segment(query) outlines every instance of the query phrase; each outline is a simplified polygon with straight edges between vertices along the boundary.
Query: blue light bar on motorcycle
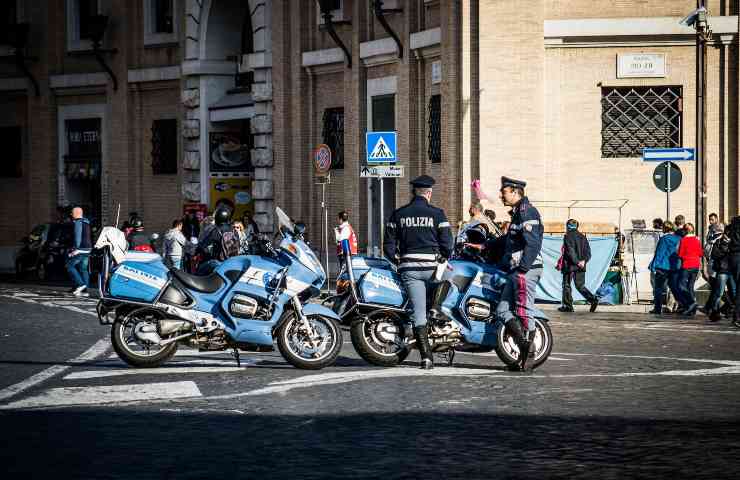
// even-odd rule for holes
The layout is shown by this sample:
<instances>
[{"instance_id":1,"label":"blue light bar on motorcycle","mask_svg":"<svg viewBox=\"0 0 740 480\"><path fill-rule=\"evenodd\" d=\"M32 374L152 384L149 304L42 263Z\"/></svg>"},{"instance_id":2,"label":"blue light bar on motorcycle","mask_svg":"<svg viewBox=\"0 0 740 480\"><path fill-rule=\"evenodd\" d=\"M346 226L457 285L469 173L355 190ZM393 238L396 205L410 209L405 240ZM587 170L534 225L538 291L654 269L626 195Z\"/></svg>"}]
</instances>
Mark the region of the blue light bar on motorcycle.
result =
<instances>
[{"instance_id":1,"label":"blue light bar on motorcycle","mask_svg":"<svg viewBox=\"0 0 740 480\"><path fill-rule=\"evenodd\" d=\"M351 255L351 251L350 244L348 239L345 239L341 240L341 246L343 255L347 255L347 256Z\"/></svg>"}]
</instances>

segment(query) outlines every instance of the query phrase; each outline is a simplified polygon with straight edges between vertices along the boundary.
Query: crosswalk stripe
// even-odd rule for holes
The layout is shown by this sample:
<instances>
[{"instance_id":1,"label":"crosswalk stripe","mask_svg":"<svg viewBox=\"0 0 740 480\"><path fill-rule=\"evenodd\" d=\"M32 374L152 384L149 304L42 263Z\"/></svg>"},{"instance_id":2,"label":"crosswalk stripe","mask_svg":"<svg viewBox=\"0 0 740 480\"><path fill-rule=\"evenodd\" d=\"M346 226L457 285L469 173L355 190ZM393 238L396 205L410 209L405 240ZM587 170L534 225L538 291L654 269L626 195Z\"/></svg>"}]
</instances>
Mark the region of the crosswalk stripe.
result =
<instances>
[{"instance_id":1,"label":"crosswalk stripe","mask_svg":"<svg viewBox=\"0 0 740 480\"><path fill-rule=\"evenodd\" d=\"M106 337L95 343L93 346L74 359L70 360L64 365L55 365L44 370L19 383L10 386L0 391L0 401L11 397L71 368L71 365L83 363L94 359L104 354L110 346L110 342Z\"/></svg>"},{"instance_id":2,"label":"crosswalk stripe","mask_svg":"<svg viewBox=\"0 0 740 480\"><path fill-rule=\"evenodd\" d=\"M176 382L88 387L69 387L49 389L37 396L11 403L0 408L6 410L11 409L103 404L153 400L164 400L171 399L201 397L201 392L195 383L191 381Z\"/></svg>"},{"instance_id":3,"label":"crosswalk stripe","mask_svg":"<svg viewBox=\"0 0 740 480\"><path fill-rule=\"evenodd\" d=\"M63 380L83 380L97 378L105 378L119 376L144 375L181 374L193 374L201 373L208 374L219 373L242 372L249 366L253 366L260 362L247 361L242 360L241 367L235 366L234 362L231 362L232 366L178 366L176 365L156 368L140 369L129 369L95 370L76 372L67 375Z\"/></svg>"}]
</instances>

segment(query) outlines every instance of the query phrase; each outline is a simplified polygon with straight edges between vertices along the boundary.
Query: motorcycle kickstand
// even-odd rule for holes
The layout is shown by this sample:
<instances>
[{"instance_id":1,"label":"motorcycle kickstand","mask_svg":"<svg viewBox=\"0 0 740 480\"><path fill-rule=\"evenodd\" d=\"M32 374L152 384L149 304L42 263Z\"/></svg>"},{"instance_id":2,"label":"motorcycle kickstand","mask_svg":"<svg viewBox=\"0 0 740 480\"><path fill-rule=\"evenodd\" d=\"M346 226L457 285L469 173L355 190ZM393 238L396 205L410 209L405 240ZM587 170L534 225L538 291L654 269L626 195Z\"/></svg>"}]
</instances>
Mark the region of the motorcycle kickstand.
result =
<instances>
[{"instance_id":1,"label":"motorcycle kickstand","mask_svg":"<svg viewBox=\"0 0 740 480\"><path fill-rule=\"evenodd\" d=\"M232 354L235 358L237 364L237 368L241 366L240 361L240 354L238 348L235 347L233 350Z\"/></svg>"},{"instance_id":2,"label":"motorcycle kickstand","mask_svg":"<svg viewBox=\"0 0 740 480\"><path fill-rule=\"evenodd\" d=\"M454 348L453 348L449 350L447 354L447 365L448 367L452 367L455 356L455 352Z\"/></svg>"}]
</instances>

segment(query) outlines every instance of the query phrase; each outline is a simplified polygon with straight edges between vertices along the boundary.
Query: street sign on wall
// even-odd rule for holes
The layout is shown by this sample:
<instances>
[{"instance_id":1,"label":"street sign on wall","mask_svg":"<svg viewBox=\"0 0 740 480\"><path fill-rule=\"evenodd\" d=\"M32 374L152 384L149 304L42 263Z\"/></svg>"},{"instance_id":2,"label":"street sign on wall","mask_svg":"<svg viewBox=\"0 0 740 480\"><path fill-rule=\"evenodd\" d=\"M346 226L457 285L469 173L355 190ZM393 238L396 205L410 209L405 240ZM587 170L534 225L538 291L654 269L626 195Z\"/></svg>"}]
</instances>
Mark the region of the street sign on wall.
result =
<instances>
[{"instance_id":1,"label":"street sign on wall","mask_svg":"<svg viewBox=\"0 0 740 480\"><path fill-rule=\"evenodd\" d=\"M643 148L643 161L657 161L661 162L670 161L690 161L695 160L695 148Z\"/></svg>"},{"instance_id":2,"label":"street sign on wall","mask_svg":"<svg viewBox=\"0 0 740 480\"><path fill-rule=\"evenodd\" d=\"M360 174L360 178L400 178L404 177L404 166L388 165L383 165L381 166L365 166L361 167Z\"/></svg>"},{"instance_id":3,"label":"street sign on wall","mask_svg":"<svg viewBox=\"0 0 740 480\"><path fill-rule=\"evenodd\" d=\"M661 78L666 77L667 70L666 67L666 54L641 53L639 54L619 54L617 58L617 78Z\"/></svg>"}]
</instances>

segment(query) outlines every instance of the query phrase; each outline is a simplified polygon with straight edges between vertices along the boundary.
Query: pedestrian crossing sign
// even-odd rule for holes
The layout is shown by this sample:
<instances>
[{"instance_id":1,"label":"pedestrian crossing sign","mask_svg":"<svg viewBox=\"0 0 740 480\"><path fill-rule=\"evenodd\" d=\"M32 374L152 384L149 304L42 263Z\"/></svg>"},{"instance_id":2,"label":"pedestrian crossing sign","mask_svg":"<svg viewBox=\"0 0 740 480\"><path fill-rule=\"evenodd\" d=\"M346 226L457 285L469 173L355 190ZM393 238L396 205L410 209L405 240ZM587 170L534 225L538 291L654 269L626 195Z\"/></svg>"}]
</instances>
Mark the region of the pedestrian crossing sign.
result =
<instances>
[{"instance_id":1,"label":"pedestrian crossing sign","mask_svg":"<svg viewBox=\"0 0 740 480\"><path fill-rule=\"evenodd\" d=\"M367 164L397 163L396 138L396 132L366 132L366 148L367 156L366 158Z\"/></svg>"}]
</instances>

